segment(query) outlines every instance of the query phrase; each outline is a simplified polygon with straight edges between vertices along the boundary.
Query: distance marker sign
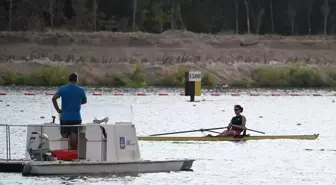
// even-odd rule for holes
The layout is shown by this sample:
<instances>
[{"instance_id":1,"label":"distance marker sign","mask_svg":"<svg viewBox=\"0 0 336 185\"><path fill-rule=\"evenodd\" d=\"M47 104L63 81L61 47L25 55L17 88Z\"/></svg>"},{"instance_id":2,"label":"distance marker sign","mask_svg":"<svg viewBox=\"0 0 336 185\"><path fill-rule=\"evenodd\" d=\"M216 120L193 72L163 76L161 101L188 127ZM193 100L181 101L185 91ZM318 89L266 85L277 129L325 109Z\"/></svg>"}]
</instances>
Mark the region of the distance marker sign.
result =
<instances>
[{"instance_id":1,"label":"distance marker sign","mask_svg":"<svg viewBox=\"0 0 336 185\"><path fill-rule=\"evenodd\" d=\"M185 73L185 96L190 96L192 102L193 100L194 102L194 97L197 96L201 96L201 87L202 73L199 71L190 71Z\"/></svg>"}]
</instances>

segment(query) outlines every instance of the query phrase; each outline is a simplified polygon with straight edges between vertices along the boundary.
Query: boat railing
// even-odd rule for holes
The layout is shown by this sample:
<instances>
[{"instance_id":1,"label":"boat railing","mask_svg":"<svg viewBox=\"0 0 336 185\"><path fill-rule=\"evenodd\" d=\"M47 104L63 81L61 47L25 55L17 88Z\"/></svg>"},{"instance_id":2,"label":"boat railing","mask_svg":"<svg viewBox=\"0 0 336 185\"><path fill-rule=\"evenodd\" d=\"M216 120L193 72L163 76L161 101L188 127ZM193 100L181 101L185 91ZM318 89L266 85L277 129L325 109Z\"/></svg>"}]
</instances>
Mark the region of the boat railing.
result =
<instances>
[{"instance_id":1,"label":"boat railing","mask_svg":"<svg viewBox=\"0 0 336 185\"><path fill-rule=\"evenodd\" d=\"M5 154L6 156L4 159L1 153L0 154L1 155L0 160L10 161L13 160L22 160L22 158L20 158L12 159L12 144L15 143L15 146L22 151L22 145L20 148L20 144L15 142L22 142L24 147L23 149L24 153L27 151L26 145L27 141L26 139L27 137L28 126L31 127L40 127L41 133L43 133L43 127L59 127L57 128L66 127L77 127L77 133L81 133L83 127L94 126L100 125L98 124L91 124L71 125L62 125L54 123L49 123L51 124L46 123L48 124L38 125L29 124L24 125L18 124L0 124L0 127L1 131L4 127L5 135L5 143L6 150ZM79 144L81 141L80 134L77 134L77 151L80 151L80 144ZM17 139L19 141L16 141L12 142L12 137L13 131L14 129L14 135ZM25 128L26 129L23 135L21 131L21 129L21 128ZM3 145L3 141L4 139L1 139L0 144L2 147ZM15 149L15 154L17 154L17 152ZM20 129L15 129L15 128L19 128ZM0 149L0 151L4 151L2 150Z\"/></svg>"}]
</instances>

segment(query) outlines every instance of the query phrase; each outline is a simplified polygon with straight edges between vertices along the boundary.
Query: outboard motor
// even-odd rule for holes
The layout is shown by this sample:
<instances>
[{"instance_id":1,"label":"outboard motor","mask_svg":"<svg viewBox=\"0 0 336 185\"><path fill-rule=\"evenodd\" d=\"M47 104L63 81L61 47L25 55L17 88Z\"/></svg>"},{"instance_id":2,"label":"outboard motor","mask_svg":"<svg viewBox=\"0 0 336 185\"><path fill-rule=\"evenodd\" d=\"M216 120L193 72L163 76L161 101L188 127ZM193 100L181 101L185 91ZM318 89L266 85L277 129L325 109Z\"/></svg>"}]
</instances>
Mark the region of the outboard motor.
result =
<instances>
[{"instance_id":1,"label":"outboard motor","mask_svg":"<svg viewBox=\"0 0 336 185\"><path fill-rule=\"evenodd\" d=\"M32 160L45 161L51 160L51 153L49 145L49 139L47 135L43 133L39 132L32 132L27 146L27 150Z\"/></svg>"}]
</instances>

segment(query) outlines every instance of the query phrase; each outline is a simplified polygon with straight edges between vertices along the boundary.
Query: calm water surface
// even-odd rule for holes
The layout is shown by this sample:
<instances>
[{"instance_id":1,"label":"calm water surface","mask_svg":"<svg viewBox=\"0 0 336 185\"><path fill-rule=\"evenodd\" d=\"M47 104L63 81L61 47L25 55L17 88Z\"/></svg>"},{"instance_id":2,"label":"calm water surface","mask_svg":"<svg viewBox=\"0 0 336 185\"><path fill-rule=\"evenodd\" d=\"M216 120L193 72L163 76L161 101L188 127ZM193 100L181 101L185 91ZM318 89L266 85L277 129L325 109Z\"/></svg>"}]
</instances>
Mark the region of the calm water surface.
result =
<instances>
[{"instance_id":1,"label":"calm water surface","mask_svg":"<svg viewBox=\"0 0 336 185\"><path fill-rule=\"evenodd\" d=\"M90 122L96 117L100 119L107 116L113 121L134 121L138 135L146 135L164 132L187 130L226 126L233 114L233 105L240 104L244 107L244 114L247 118L247 127L253 129L264 131L268 135L303 134L321 133L317 140L272 140L250 141L240 143L226 142L185 142L181 143L165 142L151 142L139 141L142 158L155 160L190 158L196 159L193 166L194 172L182 172L143 174L131 176L113 176L89 177L85 176L75 177L23 177L19 174L0 174L0 183L8 185L13 184L54 184L100 184L112 184L143 185L147 184L168 185L193 184L197 185L214 184L238 184L243 185L258 184L300 184L307 185L314 184L329 185L336 184L336 103L331 102L336 98L332 96L312 97L307 96L299 97L281 97L262 96L258 97L242 96L238 97L224 96L215 97L207 96L197 98L200 102L187 102L188 97L172 96L163 97L155 96L138 97L134 96L88 96L88 104L82 108L84 122ZM23 96L21 92L13 91L8 91L10 95L0 97L0 116L1 124L39 124L50 121L51 115L55 115L51 103L51 97L43 95L29 96ZM25 146L26 133L24 128L16 127L11 129L11 138L12 158L23 158ZM4 128L0 128L0 157L5 159L5 135ZM209 133L194 133L188 135L196 135L201 136ZM251 135L259 135L250 132Z\"/></svg>"}]
</instances>

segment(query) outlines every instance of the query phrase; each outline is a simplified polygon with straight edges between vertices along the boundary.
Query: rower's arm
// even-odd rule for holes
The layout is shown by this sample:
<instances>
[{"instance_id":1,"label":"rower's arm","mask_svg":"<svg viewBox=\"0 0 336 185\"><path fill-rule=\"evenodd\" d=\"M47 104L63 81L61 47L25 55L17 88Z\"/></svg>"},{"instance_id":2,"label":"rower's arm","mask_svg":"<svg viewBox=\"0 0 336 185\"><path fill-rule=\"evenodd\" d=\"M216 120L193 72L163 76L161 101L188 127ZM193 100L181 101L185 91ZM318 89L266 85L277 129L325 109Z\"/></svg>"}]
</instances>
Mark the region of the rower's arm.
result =
<instances>
[{"instance_id":1,"label":"rower's arm","mask_svg":"<svg viewBox=\"0 0 336 185\"><path fill-rule=\"evenodd\" d=\"M244 115L242 118L242 127L245 128L246 128L246 117Z\"/></svg>"},{"instance_id":2,"label":"rower's arm","mask_svg":"<svg viewBox=\"0 0 336 185\"><path fill-rule=\"evenodd\" d=\"M231 120L230 122L226 128L227 128L227 130L229 130L231 126ZM221 134L225 132L226 130L224 130L224 131L219 134Z\"/></svg>"},{"instance_id":3,"label":"rower's arm","mask_svg":"<svg viewBox=\"0 0 336 185\"><path fill-rule=\"evenodd\" d=\"M229 130L232 126L232 120L231 120L226 128Z\"/></svg>"}]
</instances>

